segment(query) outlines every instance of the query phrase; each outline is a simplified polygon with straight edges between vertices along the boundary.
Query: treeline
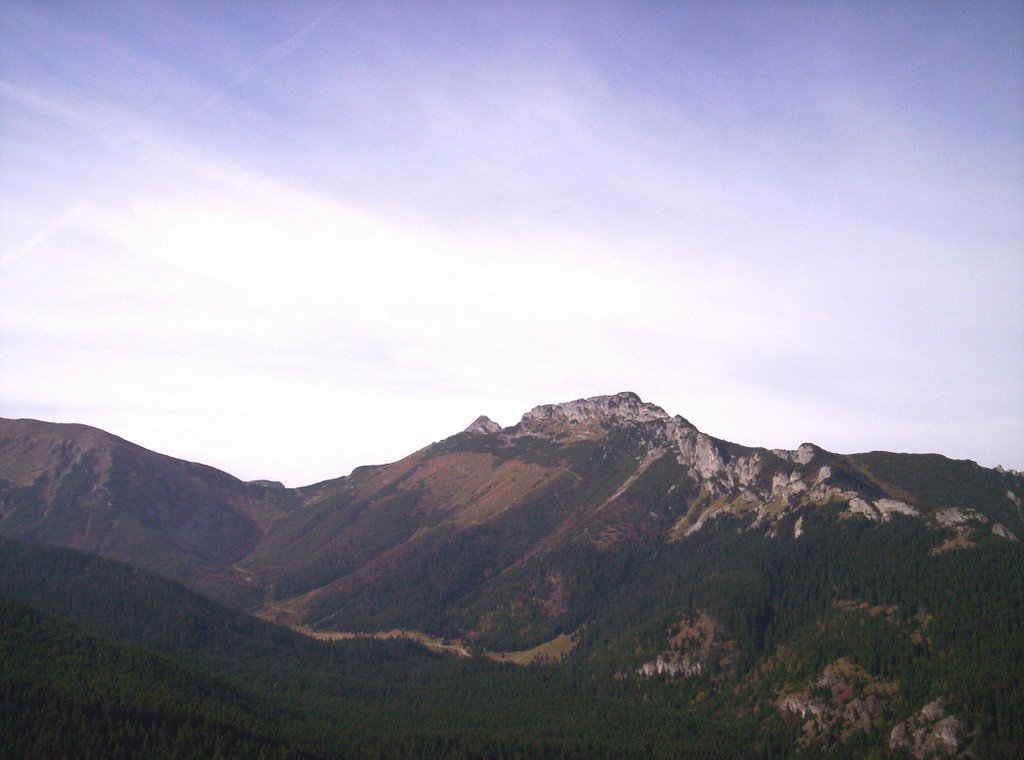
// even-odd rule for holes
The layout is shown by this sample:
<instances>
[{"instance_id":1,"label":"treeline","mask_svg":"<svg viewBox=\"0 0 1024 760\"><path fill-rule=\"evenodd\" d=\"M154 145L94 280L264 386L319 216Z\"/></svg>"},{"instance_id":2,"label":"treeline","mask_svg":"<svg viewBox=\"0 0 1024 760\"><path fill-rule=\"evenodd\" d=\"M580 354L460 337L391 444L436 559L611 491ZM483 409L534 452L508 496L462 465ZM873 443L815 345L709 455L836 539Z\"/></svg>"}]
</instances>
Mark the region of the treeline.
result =
<instances>
[{"instance_id":1,"label":"treeline","mask_svg":"<svg viewBox=\"0 0 1024 760\"><path fill-rule=\"evenodd\" d=\"M0 745L6 758L65 758L210 757L297 758L309 756L290 748L279 733L266 728L274 723L270 706L226 682L188 669L170 659L131 645L105 640L0 595L0 652L3 661L0 687Z\"/></svg>"},{"instance_id":2,"label":"treeline","mask_svg":"<svg viewBox=\"0 0 1024 760\"><path fill-rule=\"evenodd\" d=\"M804 516L802 536L793 537L793 518L783 519L773 538L724 517L686 541L650 548L623 543L601 550L579 541L530 570L539 585L555 570L571 580L569 607L547 632L587 623L573 656L557 668L525 668L431 654L408 642L318 642L222 607L171 582L126 566L71 551L0 541L0 592L72 621L59 636L3 607L4 654L20 647L35 654L16 668L4 666L3 742L32 735L58 753L78 726L91 725L104 748L146 745L148 756L174 756L176 744L194 748L193 734L216 738L195 753L207 757L232 746L245 756L289 757L780 757L792 754L798 726L787 723L776 708L778 695L816 677L827 664L845 656L877 678L899 685L889 725L943 696L953 713L969 722L976 757L1020 757L1024 748L1024 557L1021 545L991 536L974 549L930 555L936 536L917 520L896 519L883 527L839 518L833 509ZM642 679L630 673L665 649L669 633L682 619L702 613L712 616L732 655L728 664L692 679ZM68 630L109 647L131 647L132 656L68 657L54 642L74 638ZM887 757L886 733L880 728L835 751L836 755ZM16 755L43 757L22 742Z\"/></svg>"}]
</instances>

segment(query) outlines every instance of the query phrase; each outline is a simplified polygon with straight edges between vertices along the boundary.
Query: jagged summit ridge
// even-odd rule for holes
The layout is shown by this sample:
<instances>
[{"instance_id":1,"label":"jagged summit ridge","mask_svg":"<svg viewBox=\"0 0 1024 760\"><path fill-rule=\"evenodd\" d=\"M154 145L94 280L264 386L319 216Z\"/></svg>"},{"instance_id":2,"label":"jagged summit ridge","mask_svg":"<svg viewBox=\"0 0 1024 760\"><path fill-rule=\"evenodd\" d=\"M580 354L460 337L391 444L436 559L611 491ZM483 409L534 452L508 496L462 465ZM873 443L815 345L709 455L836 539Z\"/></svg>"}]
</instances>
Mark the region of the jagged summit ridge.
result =
<instances>
[{"instance_id":1,"label":"jagged summit ridge","mask_svg":"<svg viewBox=\"0 0 1024 760\"><path fill-rule=\"evenodd\" d=\"M727 511L752 511L758 519L776 519L787 510L809 503L822 504L838 499L854 499L859 506L858 492L845 491L831 483L831 467L808 468L823 450L813 444L804 443L794 450L741 449L731 451L727 444L701 431L680 415L671 416L657 405L645 402L634 392L625 392L538 406L526 413L515 429L494 431L504 435L548 438L561 441L605 438L609 427L631 428L644 450L638 461L638 469L622 488L639 478L650 465L665 455L672 456L709 498L721 500L717 507L706 510L686 531L687 535L700 529L707 519ZM877 518L876 509L864 502L863 515ZM877 508L885 517L883 507Z\"/></svg>"},{"instance_id":2,"label":"jagged summit ridge","mask_svg":"<svg viewBox=\"0 0 1024 760\"><path fill-rule=\"evenodd\" d=\"M628 391L610 395L598 396L555 404L548 404L535 407L524 415L521 422L525 426L550 421L574 424L607 420L611 420L628 423L641 423L669 419L669 415L661 408L653 404L643 402L637 394Z\"/></svg>"},{"instance_id":3,"label":"jagged summit ridge","mask_svg":"<svg viewBox=\"0 0 1024 760\"><path fill-rule=\"evenodd\" d=\"M642 427L648 448L647 463L668 451L674 451L680 463L691 468L694 473L705 479L721 475L729 458L717 445L711 437L703 433L680 415L671 416L657 405L643 401L636 393L626 391L611 395L596 396L562 403L537 406L524 415L518 427L521 434L546 436L552 430L567 426L587 429L602 423Z\"/></svg>"}]
</instances>

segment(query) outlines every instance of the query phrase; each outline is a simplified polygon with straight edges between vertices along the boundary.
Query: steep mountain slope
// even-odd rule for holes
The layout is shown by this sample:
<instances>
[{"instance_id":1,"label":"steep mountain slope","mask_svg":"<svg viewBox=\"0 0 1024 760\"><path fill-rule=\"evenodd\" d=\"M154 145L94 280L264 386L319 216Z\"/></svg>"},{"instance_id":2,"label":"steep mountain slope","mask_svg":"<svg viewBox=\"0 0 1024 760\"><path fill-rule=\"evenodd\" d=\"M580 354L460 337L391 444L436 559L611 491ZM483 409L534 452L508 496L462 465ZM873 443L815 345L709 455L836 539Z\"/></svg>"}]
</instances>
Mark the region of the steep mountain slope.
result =
<instances>
[{"instance_id":1,"label":"steep mountain slope","mask_svg":"<svg viewBox=\"0 0 1024 760\"><path fill-rule=\"evenodd\" d=\"M783 529L800 534L804 516L825 510L845 520L880 525L902 516L931 527L935 552L970 545L988 534L1013 542L1024 526L1017 500L1024 489L1022 476L934 456L886 454L835 455L807 443L792 452L746 447L715 439L630 393L537 407L512 428L500 429L485 419L474 422L470 429L391 465L356 471L352 476L304 490L305 506L279 521L241 565L269 590L273 600L266 612L280 619L346 629L417 627L511 649L531 645L584 624L600 602L587 587L613 581L590 576L609 572L618 558L691 539L717 521L728 519L732 530L752 531L769 541Z\"/></svg>"},{"instance_id":2,"label":"steep mountain slope","mask_svg":"<svg viewBox=\"0 0 1024 760\"><path fill-rule=\"evenodd\" d=\"M34 542L74 547L105 556L122 559L189 582L222 597L244 599L249 587L232 565L255 548L266 526L297 503L294 494L273 484L245 483L212 468L156 454L102 431L87 426L46 423L33 420L0 420L0 534Z\"/></svg>"}]
</instances>

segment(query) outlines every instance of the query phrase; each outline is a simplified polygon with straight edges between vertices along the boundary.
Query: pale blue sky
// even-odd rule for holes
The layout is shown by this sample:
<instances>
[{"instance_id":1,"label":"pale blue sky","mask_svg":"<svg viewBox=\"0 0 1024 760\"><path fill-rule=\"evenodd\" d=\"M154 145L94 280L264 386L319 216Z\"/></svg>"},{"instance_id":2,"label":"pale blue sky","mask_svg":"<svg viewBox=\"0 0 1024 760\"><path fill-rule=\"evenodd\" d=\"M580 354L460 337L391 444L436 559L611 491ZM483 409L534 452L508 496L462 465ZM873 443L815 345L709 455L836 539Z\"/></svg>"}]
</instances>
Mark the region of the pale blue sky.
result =
<instances>
[{"instance_id":1,"label":"pale blue sky","mask_svg":"<svg viewBox=\"0 0 1024 760\"><path fill-rule=\"evenodd\" d=\"M532 405L630 389L721 438L789 449L808 439L834 451L934 451L987 464L1024 468L1024 6L1020 3L743 2L721 3L0 2L0 415L91 423L163 452L212 464L244 478L278 478L294 486L346 473L356 465L388 461L457 431L482 412L508 426Z\"/></svg>"}]
</instances>

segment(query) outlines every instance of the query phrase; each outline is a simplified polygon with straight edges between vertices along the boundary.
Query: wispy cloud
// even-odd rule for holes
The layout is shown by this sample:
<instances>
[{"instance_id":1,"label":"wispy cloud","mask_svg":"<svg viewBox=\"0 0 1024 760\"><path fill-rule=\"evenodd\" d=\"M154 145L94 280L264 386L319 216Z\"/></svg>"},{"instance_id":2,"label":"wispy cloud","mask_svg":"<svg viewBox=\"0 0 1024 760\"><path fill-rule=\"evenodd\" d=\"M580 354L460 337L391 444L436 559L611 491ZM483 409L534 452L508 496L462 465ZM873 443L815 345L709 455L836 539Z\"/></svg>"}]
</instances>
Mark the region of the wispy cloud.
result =
<instances>
[{"instance_id":1,"label":"wispy cloud","mask_svg":"<svg viewBox=\"0 0 1024 760\"><path fill-rule=\"evenodd\" d=\"M833 448L929 449L1021 466L1024 423L1024 275L1019 98L1001 86L969 96L975 109L993 116L985 130L963 120L951 95L1001 77L1024 79L1020 44L935 46L908 33L913 21L934 32L953 20L789 8L755 19L745 12L608 5L583 18L573 7L451 6L430 14L420 6L316 3L268 14L157 5L85 16L17 5L3 39L10 63L0 85L5 143L0 254L0 414L63 409L60 418L91 422L179 455L207 459L242 475L308 481L407 453L486 412L507 424L532 404L630 388L720 436L787 447L809 438ZM924 64L949 60L952 49L975 73L932 71ZM62 54L48 61L32 54L50 32ZM882 29L892 49L871 42Z\"/></svg>"}]
</instances>

